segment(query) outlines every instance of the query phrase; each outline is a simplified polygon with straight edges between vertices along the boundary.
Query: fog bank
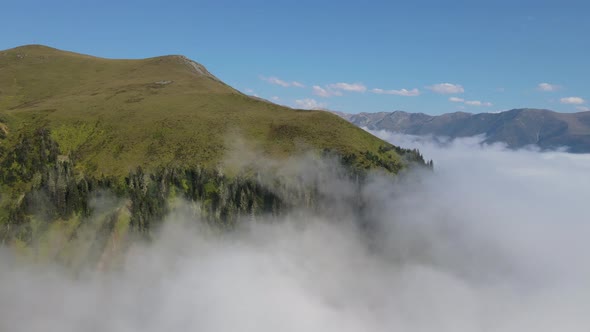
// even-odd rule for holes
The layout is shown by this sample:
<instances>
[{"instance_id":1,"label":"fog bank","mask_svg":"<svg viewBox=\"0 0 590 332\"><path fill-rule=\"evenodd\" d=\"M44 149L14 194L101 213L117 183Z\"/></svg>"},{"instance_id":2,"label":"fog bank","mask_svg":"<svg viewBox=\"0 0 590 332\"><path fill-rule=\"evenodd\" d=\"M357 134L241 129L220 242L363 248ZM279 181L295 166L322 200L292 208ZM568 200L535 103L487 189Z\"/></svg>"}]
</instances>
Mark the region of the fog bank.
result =
<instances>
[{"instance_id":1,"label":"fog bank","mask_svg":"<svg viewBox=\"0 0 590 332\"><path fill-rule=\"evenodd\" d=\"M509 151L500 145L480 146L478 137L441 143L377 131L378 136L407 148L417 147L427 159L435 160L435 172L415 171L395 181L375 174L363 189L369 223L367 227L338 203L351 185L326 185L334 194L334 218L300 210L279 219L244 220L238 229L225 234L196 221L189 204L179 204L180 208L168 216L159 239L150 245L139 244L131 248L122 270L110 272L90 272L75 277L56 267L26 265L6 250L0 250L0 331L339 331L467 331L586 331L590 323L590 258L590 225L587 204L590 193L590 155L573 155L561 152L542 153L534 150ZM309 174L330 168L296 166Z\"/></svg>"}]
</instances>

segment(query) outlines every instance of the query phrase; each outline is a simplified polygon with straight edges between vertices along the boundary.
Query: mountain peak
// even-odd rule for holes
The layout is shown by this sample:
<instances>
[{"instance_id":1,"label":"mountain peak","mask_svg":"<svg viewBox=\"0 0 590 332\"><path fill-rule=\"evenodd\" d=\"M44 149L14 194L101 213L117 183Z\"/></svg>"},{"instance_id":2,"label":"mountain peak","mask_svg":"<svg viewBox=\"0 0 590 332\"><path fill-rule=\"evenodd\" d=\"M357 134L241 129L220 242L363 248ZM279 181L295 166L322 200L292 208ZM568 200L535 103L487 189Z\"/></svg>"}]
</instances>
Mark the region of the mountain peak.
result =
<instances>
[{"instance_id":1,"label":"mountain peak","mask_svg":"<svg viewBox=\"0 0 590 332\"><path fill-rule=\"evenodd\" d=\"M46 56L50 55L55 56L71 56L88 58L101 59L107 61L147 61L154 60L158 61L162 64L167 62L170 63L177 63L185 66L195 73L212 78L218 81L221 81L213 75L201 64L183 55L171 55L159 56L141 59L113 59L96 57L84 54L67 51L40 44L30 44L28 45L24 45L2 51L0 51L0 54L16 54L21 59L29 56L33 57Z\"/></svg>"},{"instance_id":2,"label":"mountain peak","mask_svg":"<svg viewBox=\"0 0 590 332\"><path fill-rule=\"evenodd\" d=\"M205 66L183 55L169 55L162 58L169 58L174 60L187 67L196 74L208 77L213 79L221 83L223 82L208 71Z\"/></svg>"},{"instance_id":3,"label":"mountain peak","mask_svg":"<svg viewBox=\"0 0 590 332\"><path fill-rule=\"evenodd\" d=\"M12 54L16 55L20 58L30 57L57 56L67 56L90 57L90 56L82 54L67 51L44 45L38 44L28 44L9 49L0 51L0 54Z\"/></svg>"},{"instance_id":4,"label":"mountain peak","mask_svg":"<svg viewBox=\"0 0 590 332\"><path fill-rule=\"evenodd\" d=\"M22 51L20 52L27 51L49 51L62 52L66 52L55 48L40 44L28 44L24 45L18 46L4 51Z\"/></svg>"}]
</instances>

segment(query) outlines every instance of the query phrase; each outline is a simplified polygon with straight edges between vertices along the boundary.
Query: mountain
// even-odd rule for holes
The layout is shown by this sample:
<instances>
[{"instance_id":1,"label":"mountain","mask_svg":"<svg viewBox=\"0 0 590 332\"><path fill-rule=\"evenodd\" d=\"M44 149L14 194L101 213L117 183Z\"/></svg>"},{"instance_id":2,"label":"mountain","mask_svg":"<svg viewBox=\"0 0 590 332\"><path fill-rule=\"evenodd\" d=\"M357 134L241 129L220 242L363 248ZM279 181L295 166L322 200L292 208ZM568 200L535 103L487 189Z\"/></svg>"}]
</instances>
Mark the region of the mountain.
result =
<instances>
[{"instance_id":1,"label":"mountain","mask_svg":"<svg viewBox=\"0 0 590 332\"><path fill-rule=\"evenodd\" d=\"M259 144L266 154L280 157L288 155L303 145L318 149L333 149L344 155L351 154L357 155L361 164L372 166L372 162L360 155L366 150L401 163L401 157L395 153L380 154L378 147L385 143L326 112L294 110L252 98L233 89L208 72L203 66L182 56L165 56L139 60L116 60L99 58L33 45L0 52L0 113L6 131L14 134L22 129L42 126L48 128L64 155L73 154L77 155L78 166L93 174L122 175L139 165L151 168L169 164L213 166L220 162L228 148L226 138L233 133Z\"/></svg>"},{"instance_id":2,"label":"mountain","mask_svg":"<svg viewBox=\"0 0 590 332\"><path fill-rule=\"evenodd\" d=\"M570 113L559 113L548 110L536 109L514 109L505 112L472 114L463 112L449 113L437 116L433 116L420 113L409 113L401 111L374 113L344 114L338 114L356 125L374 130L385 130L414 135L426 135L443 136L452 138L485 135L485 143L504 142L511 148L519 148L529 145L536 145L543 149L551 149L566 147L570 152L579 153L590 153L590 112Z\"/></svg>"},{"instance_id":3,"label":"mountain","mask_svg":"<svg viewBox=\"0 0 590 332\"><path fill-rule=\"evenodd\" d=\"M368 169L380 169L394 174L412 164L425 164L419 152L399 148L377 138L329 112L291 109L245 95L224 83L201 65L183 56L175 55L133 60L107 59L63 51L41 45L29 45L0 52L0 242L23 248L50 248L49 253L68 259L82 248L107 248L109 241L119 241L128 232L150 237L178 197L198 204L198 213L203 219L229 227L242 215L275 214L301 203L319 205L321 179L299 184L298 177L286 178L282 175L263 184L259 179L270 176L270 169L229 170L227 161L244 159L248 150L253 151L261 164L265 160L289 160L308 151L338 160L347 171L358 178ZM63 239L77 240L79 245L68 248Z\"/></svg>"}]
</instances>

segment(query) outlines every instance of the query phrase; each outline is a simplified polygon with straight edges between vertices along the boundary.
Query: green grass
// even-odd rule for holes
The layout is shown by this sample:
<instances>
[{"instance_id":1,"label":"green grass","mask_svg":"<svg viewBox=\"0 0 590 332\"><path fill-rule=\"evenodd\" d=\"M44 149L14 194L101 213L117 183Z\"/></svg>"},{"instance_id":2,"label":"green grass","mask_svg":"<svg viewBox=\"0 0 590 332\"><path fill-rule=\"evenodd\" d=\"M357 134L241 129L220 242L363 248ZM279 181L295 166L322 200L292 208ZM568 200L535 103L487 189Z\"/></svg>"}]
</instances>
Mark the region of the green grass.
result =
<instances>
[{"instance_id":1,"label":"green grass","mask_svg":"<svg viewBox=\"0 0 590 332\"><path fill-rule=\"evenodd\" d=\"M90 262L99 262L100 266L117 264L117 253L123 249L133 227L132 218L157 216L163 208L155 194L142 196L142 202L151 202L158 208L151 212L129 210L130 201L124 201L108 210L85 218L81 202L71 200L78 210L52 218L51 223L31 215L30 220L9 215L27 204L24 193L32 193L41 188L43 182L58 185L87 183L72 178L98 179L102 176L108 177L108 187L116 192L127 185L124 178L141 166L144 174L155 174L156 168L217 170L237 146L248 147L271 159L283 159L311 150L319 154L327 150L336 152L362 169L394 166L405 164L401 151L329 112L296 110L247 96L233 89L206 72L197 70L182 56L169 56L138 60L122 60L104 59L62 51L42 46L26 46L0 52L0 160L4 182L0 183L0 234L9 234L10 245L25 256L40 261L56 259L68 266L81 267ZM204 186L202 217L220 212L207 208L221 191L215 177ZM172 188L167 199L170 207L176 204L177 191L195 185L182 178L179 188ZM55 183L43 178L51 176L62 176ZM75 172L66 172L66 165L75 165ZM234 171L227 166L223 174ZM57 194L52 203L57 207ZM16 224L20 220L28 225Z\"/></svg>"},{"instance_id":2,"label":"green grass","mask_svg":"<svg viewBox=\"0 0 590 332\"><path fill-rule=\"evenodd\" d=\"M92 175L122 176L138 166L148 169L160 166L195 166L216 167L224 158L230 149L232 137L240 137L256 146L270 157L281 158L309 148L316 150L331 149L344 155L355 154L361 167L375 167L374 162L363 157L362 153L368 151L386 160L401 162L400 156L393 151L380 152L378 148L386 143L328 112L295 110L246 96L208 75L199 74L180 56L168 56L137 60L115 60L92 57L35 45L0 51L0 119L7 125L10 139L30 128L42 126L50 128L53 137L59 144L61 153L75 155L77 165L83 172ZM156 84L161 81L173 81L168 84Z\"/></svg>"}]
</instances>

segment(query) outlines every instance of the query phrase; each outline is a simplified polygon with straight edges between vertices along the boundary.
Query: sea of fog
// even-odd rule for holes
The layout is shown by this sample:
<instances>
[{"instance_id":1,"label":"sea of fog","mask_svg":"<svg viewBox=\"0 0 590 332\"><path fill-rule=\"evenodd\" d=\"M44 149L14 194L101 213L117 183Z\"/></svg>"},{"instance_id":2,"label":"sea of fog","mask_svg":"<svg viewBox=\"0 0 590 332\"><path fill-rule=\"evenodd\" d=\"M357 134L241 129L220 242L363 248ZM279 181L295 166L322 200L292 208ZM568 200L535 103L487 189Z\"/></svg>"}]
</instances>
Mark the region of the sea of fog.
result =
<instances>
[{"instance_id":1,"label":"sea of fog","mask_svg":"<svg viewBox=\"0 0 590 332\"><path fill-rule=\"evenodd\" d=\"M182 208L170 215L159 238L151 245L139 244L130 250L122 271L89 273L74 276L56 267L22 265L6 250L0 252L0 331L14 332L125 331L317 331L330 332L377 331L498 332L548 331L589 332L590 323L590 155L576 155L563 152L540 152L530 148L512 152L501 145L480 145L481 137L444 141L377 132L373 133L402 147L419 148L424 157L435 161L435 171L414 171L394 181L375 174L363 189L373 225L371 235L360 229L354 215L336 203L333 214L319 216L310 211L297 211L280 219L245 222L237 230L221 234L194 220ZM349 188L341 184L327 187L337 201ZM315 171L297 164L305 173Z\"/></svg>"}]
</instances>

